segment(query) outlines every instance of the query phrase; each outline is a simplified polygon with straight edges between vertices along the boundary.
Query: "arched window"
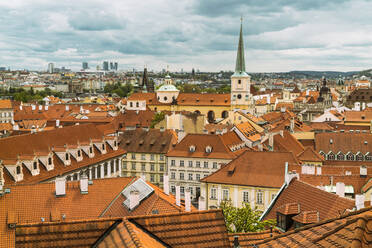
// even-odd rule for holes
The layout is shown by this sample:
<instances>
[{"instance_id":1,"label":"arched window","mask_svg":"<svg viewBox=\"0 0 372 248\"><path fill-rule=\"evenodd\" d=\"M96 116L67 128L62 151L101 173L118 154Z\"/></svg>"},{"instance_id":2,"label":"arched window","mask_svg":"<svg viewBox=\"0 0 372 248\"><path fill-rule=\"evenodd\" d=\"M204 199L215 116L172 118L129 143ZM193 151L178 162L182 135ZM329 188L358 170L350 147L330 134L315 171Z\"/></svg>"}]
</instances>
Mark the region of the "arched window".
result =
<instances>
[{"instance_id":1,"label":"arched window","mask_svg":"<svg viewBox=\"0 0 372 248\"><path fill-rule=\"evenodd\" d=\"M208 117L208 121L209 123L213 123L215 119L215 115L214 111L210 110L212 111L209 111L207 115Z\"/></svg>"},{"instance_id":2,"label":"arched window","mask_svg":"<svg viewBox=\"0 0 372 248\"><path fill-rule=\"evenodd\" d=\"M335 160L335 155L331 152L332 153L328 154L327 158L329 159L327 160Z\"/></svg>"},{"instance_id":3,"label":"arched window","mask_svg":"<svg viewBox=\"0 0 372 248\"><path fill-rule=\"evenodd\" d=\"M93 153L93 148L91 146L89 149L89 153Z\"/></svg>"},{"instance_id":4,"label":"arched window","mask_svg":"<svg viewBox=\"0 0 372 248\"><path fill-rule=\"evenodd\" d=\"M17 175L21 174L21 168L22 167L18 166L16 168L16 173Z\"/></svg>"},{"instance_id":5,"label":"arched window","mask_svg":"<svg viewBox=\"0 0 372 248\"><path fill-rule=\"evenodd\" d=\"M359 161L363 161L364 157L363 154L359 153L356 155L356 160Z\"/></svg>"},{"instance_id":6,"label":"arched window","mask_svg":"<svg viewBox=\"0 0 372 248\"><path fill-rule=\"evenodd\" d=\"M354 161L354 155L352 153L348 153L346 156L346 160L353 161Z\"/></svg>"},{"instance_id":7,"label":"arched window","mask_svg":"<svg viewBox=\"0 0 372 248\"><path fill-rule=\"evenodd\" d=\"M48 159L48 164L51 165L52 163L52 158L50 156Z\"/></svg>"},{"instance_id":8,"label":"arched window","mask_svg":"<svg viewBox=\"0 0 372 248\"><path fill-rule=\"evenodd\" d=\"M69 154L67 152L65 155L65 159L68 160L69 160Z\"/></svg>"},{"instance_id":9,"label":"arched window","mask_svg":"<svg viewBox=\"0 0 372 248\"><path fill-rule=\"evenodd\" d=\"M223 118L227 118L228 116L228 111L223 111L221 117Z\"/></svg>"},{"instance_id":10,"label":"arched window","mask_svg":"<svg viewBox=\"0 0 372 248\"><path fill-rule=\"evenodd\" d=\"M339 153L338 155L337 153L337 160L345 160L345 155L343 153Z\"/></svg>"},{"instance_id":11,"label":"arched window","mask_svg":"<svg viewBox=\"0 0 372 248\"><path fill-rule=\"evenodd\" d=\"M36 170L37 168L37 162L33 162L33 169Z\"/></svg>"},{"instance_id":12,"label":"arched window","mask_svg":"<svg viewBox=\"0 0 372 248\"><path fill-rule=\"evenodd\" d=\"M239 93L237 96L238 99L241 99L242 97L241 93L240 95Z\"/></svg>"},{"instance_id":13,"label":"arched window","mask_svg":"<svg viewBox=\"0 0 372 248\"><path fill-rule=\"evenodd\" d=\"M164 96L163 100L164 98L164 101L167 101L167 96Z\"/></svg>"},{"instance_id":14,"label":"arched window","mask_svg":"<svg viewBox=\"0 0 372 248\"><path fill-rule=\"evenodd\" d=\"M239 78L238 83L239 84L241 84L241 80Z\"/></svg>"}]
</instances>

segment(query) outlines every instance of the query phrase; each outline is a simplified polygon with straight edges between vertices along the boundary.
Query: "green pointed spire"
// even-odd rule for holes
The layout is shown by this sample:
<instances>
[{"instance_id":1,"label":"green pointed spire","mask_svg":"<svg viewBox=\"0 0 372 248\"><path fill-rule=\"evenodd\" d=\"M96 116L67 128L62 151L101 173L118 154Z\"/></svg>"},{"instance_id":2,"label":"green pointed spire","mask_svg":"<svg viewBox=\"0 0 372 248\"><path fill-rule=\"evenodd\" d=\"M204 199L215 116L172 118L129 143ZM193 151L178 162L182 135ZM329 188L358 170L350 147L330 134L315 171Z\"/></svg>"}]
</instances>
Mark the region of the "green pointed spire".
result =
<instances>
[{"instance_id":1,"label":"green pointed spire","mask_svg":"<svg viewBox=\"0 0 372 248\"><path fill-rule=\"evenodd\" d=\"M243 35L242 20L243 20L241 17L241 21L240 34L239 41L237 55L235 71L235 73L241 74L245 72L245 66L244 49Z\"/></svg>"}]
</instances>

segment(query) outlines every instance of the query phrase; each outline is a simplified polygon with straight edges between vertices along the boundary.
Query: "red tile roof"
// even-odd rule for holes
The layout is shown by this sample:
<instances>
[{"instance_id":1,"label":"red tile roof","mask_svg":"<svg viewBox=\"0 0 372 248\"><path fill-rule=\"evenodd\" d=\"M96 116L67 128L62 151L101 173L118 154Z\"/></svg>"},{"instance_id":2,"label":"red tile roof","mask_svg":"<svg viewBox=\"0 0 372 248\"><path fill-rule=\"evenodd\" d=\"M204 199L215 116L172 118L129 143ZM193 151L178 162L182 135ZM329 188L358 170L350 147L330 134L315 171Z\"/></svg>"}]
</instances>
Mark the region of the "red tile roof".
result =
<instances>
[{"instance_id":1,"label":"red tile roof","mask_svg":"<svg viewBox=\"0 0 372 248\"><path fill-rule=\"evenodd\" d=\"M297 161L293 154L288 152L261 152L245 151L245 152L222 168L210 175L202 179L201 181L211 183L216 183L238 185L242 185L262 187L280 188L284 182L285 166L285 162L291 164L298 165Z\"/></svg>"},{"instance_id":2,"label":"red tile roof","mask_svg":"<svg viewBox=\"0 0 372 248\"><path fill-rule=\"evenodd\" d=\"M320 162L324 161L324 159L310 147L306 147L304 151L297 155L297 157L300 161L313 162Z\"/></svg>"},{"instance_id":3,"label":"red tile roof","mask_svg":"<svg viewBox=\"0 0 372 248\"><path fill-rule=\"evenodd\" d=\"M319 133L315 135L315 150L318 152L322 151L326 153L333 151L334 155L340 151L345 154L350 151L355 154L360 151L364 154L372 151L372 134L368 133Z\"/></svg>"},{"instance_id":4,"label":"red tile roof","mask_svg":"<svg viewBox=\"0 0 372 248\"><path fill-rule=\"evenodd\" d=\"M252 245L271 237L273 237L279 235L279 231L275 229L271 230L267 230L259 232L238 233L229 233L229 238L231 245L232 248L234 244L234 237L238 235L238 238L239 244L241 248L245 248L252 247Z\"/></svg>"},{"instance_id":5,"label":"red tile roof","mask_svg":"<svg viewBox=\"0 0 372 248\"><path fill-rule=\"evenodd\" d=\"M6 100L0 100L0 109L12 109L13 107L12 108L12 104L11 100L4 99Z\"/></svg>"}]
</instances>

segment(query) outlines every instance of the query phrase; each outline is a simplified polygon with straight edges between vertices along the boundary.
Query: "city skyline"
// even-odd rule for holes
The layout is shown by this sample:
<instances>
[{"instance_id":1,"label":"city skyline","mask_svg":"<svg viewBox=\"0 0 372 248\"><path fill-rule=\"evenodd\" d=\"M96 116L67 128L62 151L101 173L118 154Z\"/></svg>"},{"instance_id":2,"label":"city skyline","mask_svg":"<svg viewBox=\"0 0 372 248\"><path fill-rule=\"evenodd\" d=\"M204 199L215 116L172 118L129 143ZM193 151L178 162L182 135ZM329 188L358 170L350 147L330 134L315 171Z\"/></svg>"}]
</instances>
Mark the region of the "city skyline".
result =
<instances>
[{"instance_id":1,"label":"city skyline","mask_svg":"<svg viewBox=\"0 0 372 248\"><path fill-rule=\"evenodd\" d=\"M0 35L0 65L14 69L46 70L49 62L76 70L81 69L82 62L86 60L92 68L104 61L118 61L120 69L142 69L145 65L152 70L160 70L168 65L171 71L191 71L191 67L205 71L234 70L240 23L240 16L244 16L243 25L245 44L246 67L248 72L275 72L295 70L333 70L348 71L368 69L372 67L370 63L372 56L369 52L372 47L372 35L368 33L372 25L372 21L367 17L372 7L371 1L313 1L309 3L302 1L277 1L263 4L252 1L225 1L221 4L218 0L201 1L184 1L180 2L164 1L129 2L113 1L109 3L102 1L66 1L62 3L51 3L42 0L28 1L17 0L10 3L0 2L0 25L3 31Z\"/></svg>"}]
</instances>

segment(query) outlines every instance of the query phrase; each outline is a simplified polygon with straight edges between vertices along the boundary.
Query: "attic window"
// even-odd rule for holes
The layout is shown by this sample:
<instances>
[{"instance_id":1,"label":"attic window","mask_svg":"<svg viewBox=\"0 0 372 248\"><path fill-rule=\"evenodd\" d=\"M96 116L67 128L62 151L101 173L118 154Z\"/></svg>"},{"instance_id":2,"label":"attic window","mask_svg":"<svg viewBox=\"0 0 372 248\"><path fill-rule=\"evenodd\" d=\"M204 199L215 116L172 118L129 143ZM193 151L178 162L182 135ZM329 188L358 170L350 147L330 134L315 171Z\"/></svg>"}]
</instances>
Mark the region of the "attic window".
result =
<instances>
[{"instance_id":1,"label":"attic window","mask_svg":"<svg viewBox=\"0 0 372 248\"><path fill-rule=\"evenodd\" d=\"M139 141L139 145L143 145L143 142L145 141L141 140Z\"/></svg>"},{"instance_id":2,"label":"attic window","mask_svg":"<svg viewBox=\"0 0 372 248\"><path fill-rule=\"evenodd\" d=\"M367 145L369 143L366 141L364 141L364 144Z\"/></svg>"},{"instance_id":3,"label":"attic window","mask_svg":"<svg viewBox=\"0 0 372 248\"><path fill-rule=\"evenodd\" d=\"M65 159L68 160L69 160L69 154L67 152L65 155Z\"/></svg>"},{"instance_id":4,"label":"attic window","mask_svg":"<svg viewBox=\"0 0 372 248\"><path fill-rule=\"evenodd\" d=\"M195 145L194 147L193 145L189 147L190 152L195 152Z\"/></svg>"},{"instance_id":5,"label":"attic window","mask_svg":"<svg viewBox=\"0 0 372 248\"><path fill-rule=\"evenodd\" d=\"M52 158L50 156L48 159L48 164L51 165L52 163Z\"/></svg>"},{"instance_id":6,"label":"attic window","mask_svg":"<svg viewBox=\"0 0 372 248\"><path fill-rule=\"evenodd\" d=\"M229 100L225 99L225 103L229 102L227 101Z\"/></svg>"},{"instance_id":7,"label":"attic window","mask_svg":"<svg viewBox=\"0 0 372 248\"><path fill-rule=\"evenodd\" d=\"M206 150L207 153L210 153L212 151L212 147L211 146L207 146L205 150Z\"/></svg>"},{"instance_id":8,"label":"attic window","mask_svg":"<svg viewBox=\"0 0 372 248\"><path fill-rule=\"evenodd\" d=\"M77 156L80 157L81 155L81 151L79 149L77 152Z\"/></svg>"},{"instance_id":9,"label":"attic window","mask_svg":"<svg viewBox=\"0 0 372 248\"><path fill-rule=\"evenodd\" d=\"M105 150L105 144L102 144L102 150Z\"/></svg>"},{"instance_id":10,"label":"attic window","mask_svg":"<svg viewBox=\"0 0 372 248\"><path fill-rule=\"evenodd\" d=\"M114 146L117 146L117 141L115 139L114 144Z\"/></svg>"},{"instance_id":11,"label":"attic window","mask_svg":"<svg viewBox=\"0 0 372 248\"><path fill-rule=\"evenodd\" d=\"M130 140L127 140L126 143L128 146L130 144Z\"/></svg>"},{"instance_id":12,"label":"attic window","mask_svg":"<svg viewBox=\"0 0 372 248\"><path fill-rule=\"evenodd\" d=\"M330 144L333 144L333 139L331 139L329 140Z\"/></svg>"},{"instance_id":13,"label":"attic window","mask_svg":"<svg viewBox=\"0 0 372 248\"><path fill-rule=\"evenodd\" d=\"M16 174L18 174L16 175L21 174L21 168L22 167L18 166L16 168Z\"/></svg>"},{"instance_id":14,"label":"attic window","mask_svg":"<svg viewBox=\"0 0 372 248\"><path fill-rule=\"evenodd\" d=\"M93 148L91 146L89 149L89 153L93 153Z\"/></svg>"},{"instance_id":15,"label":"attic window","mask_svg":"<svg viewBox=\"0 0 372 248\"><path fill-rule=\"evenodd\" d=\"M196 102L199 102L199 99L196 99Z\"/></svg>"},{"instance_id":16,"label":"attic window","mask_svg":"<svg viewBox=\"0 0 372 248\"><path fill-rule=\"evenodd\" d=\"M363 116L362 114L361 119L363 119L364 121L365 117L364 114Z\"/></svg>"},{"instance_id":17,"label":"attic window","mask_svg":"<svg viewBox=\"0 0 372 248\"><path fill-rule=\"evenodd\" d=\"M214 99L211 99L210 102L214 102Z\"/></svg>"}]
</instances>

